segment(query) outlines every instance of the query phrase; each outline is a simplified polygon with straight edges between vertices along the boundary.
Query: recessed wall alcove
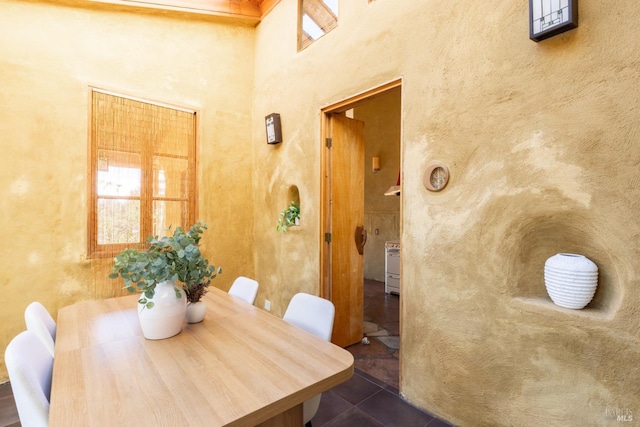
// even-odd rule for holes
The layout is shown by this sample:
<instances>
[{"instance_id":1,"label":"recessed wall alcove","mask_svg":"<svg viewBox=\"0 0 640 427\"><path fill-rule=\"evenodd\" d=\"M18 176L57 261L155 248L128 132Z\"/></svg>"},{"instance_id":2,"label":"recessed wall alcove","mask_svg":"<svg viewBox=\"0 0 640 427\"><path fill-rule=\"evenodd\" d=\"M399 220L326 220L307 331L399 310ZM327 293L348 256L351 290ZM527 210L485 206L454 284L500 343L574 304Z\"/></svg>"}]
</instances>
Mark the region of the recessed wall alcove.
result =
<instances>
[{"instance_id":1,"label":"recessed wall alcove","mask_svg":"<svg viewBox=\"0 0 640 427\"><path fill-rule=\"evenodd\" d=\"M297 202L295 203L300 204L300 196L298 187L295 185L291 185L288 189L287 194L287 198L286 203L288 204L292 201Z\"/></svg>"},{"instance_id":2,"label":"recessed wall alcove","mask_svg":"<svg viewBox=\"0 0 640 427\"><path fill-rule=\"evenodd\" d=\"M508 255L508 277L511 284L512 296L522 303L529 304L531 309L546 309L555 310L571 315L593 316L607 318L612 316L620 305L622 293L621 284L617 273L614 259L598 237L604 232L591 223L587 217L574 212L563 212L561 213L519 218L506 232L505 244ZM593 299L584 309L576 310L563 308L554 304L547 294L544 281L544 266L547 259L555 254L563 252L581 254L593 261L598 267L598 286Z\"/></svg>"}]
</instances>

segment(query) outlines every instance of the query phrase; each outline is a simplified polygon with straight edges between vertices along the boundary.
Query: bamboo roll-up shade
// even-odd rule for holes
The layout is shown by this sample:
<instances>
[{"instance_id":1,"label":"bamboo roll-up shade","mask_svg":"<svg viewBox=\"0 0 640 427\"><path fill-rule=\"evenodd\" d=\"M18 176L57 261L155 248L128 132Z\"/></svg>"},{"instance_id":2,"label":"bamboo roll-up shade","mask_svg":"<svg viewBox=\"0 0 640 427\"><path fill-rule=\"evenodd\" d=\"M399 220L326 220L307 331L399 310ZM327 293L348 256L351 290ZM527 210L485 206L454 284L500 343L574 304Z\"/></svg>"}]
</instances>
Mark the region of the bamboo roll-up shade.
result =
<instances>
[{"instance_id":1,"label":"bamboo roll-up shade","mask_svg":"<svg viewBox=\"0 0 640 427\"><path fill-rule=\"evenodd\" d=\"M92 94L91 153L92 190L90 215L89 254L110 253L145 242L147 237L153 235L163 235L169 227L181 226L188 228L195 220L195 139L196 112L177 109L94 90Z\"/></svg>"}]
</instances>

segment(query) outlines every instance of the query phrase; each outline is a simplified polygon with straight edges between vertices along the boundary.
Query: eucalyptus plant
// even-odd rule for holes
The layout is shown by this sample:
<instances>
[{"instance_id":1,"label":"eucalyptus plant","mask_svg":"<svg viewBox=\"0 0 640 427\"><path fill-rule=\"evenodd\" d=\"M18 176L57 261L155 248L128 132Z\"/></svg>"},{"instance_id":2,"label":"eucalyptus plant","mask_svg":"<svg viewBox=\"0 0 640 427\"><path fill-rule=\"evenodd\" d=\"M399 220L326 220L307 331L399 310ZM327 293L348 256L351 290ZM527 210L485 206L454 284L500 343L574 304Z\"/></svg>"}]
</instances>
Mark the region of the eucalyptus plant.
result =
<instances>
[{"instance_id":1,"label":"eucalyptus plant","mask_svg":"<svg viewBox=\"0 0 640 427\"><path fill-rule=\"evenodd\" d=\"M198 302L205 293L212 279L222 272L220 267L211 266L208 260L202 256L199 245L202 235L207 228L206 224L199 222L192 226L186 233L182 227L177 227L171 236L154 236L147 239L147 248L143 250L139 249L126 249L118 254L115 258L115 263L109 276L111 279L123 278L126 289L131 292L140 292L144 294L138 301L147 308L153 308L153 302L149 300L155 295L155 289L157 284L164 281L180 282L189 302ZM175 287L176 298L181 298L181 291Z\"/></svg>"},{"instance_id":2,"label":"eucalyptus plant","mask_svg":"<svg viewBox=\"0 0 640 427\"><path fill-rule=\"evenodd\" d=\"M290 205L281 212L277 227L276 226L277 231L287 232L289 226L295 225L295 220L300 218L300 205L294 201L291 201Z\"/></svg>"}]
</instances>

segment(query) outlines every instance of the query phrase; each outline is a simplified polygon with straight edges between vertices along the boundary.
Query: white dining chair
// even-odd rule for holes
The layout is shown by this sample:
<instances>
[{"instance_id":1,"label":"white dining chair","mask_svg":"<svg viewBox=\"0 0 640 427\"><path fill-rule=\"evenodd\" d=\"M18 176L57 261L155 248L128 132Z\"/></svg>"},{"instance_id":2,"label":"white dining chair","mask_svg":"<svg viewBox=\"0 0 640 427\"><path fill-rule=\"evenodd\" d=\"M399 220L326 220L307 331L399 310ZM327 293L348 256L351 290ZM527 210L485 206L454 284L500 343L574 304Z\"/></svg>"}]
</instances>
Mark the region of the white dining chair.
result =
<instances>
[{"instance_id":1,"label":"white dining chair","mask_svg":"<svg viewBox=\"0 0 640 427\"><path fill-rule=\"evenodd\" d=\"M20 333L10 342L5 351L5 362L21 425L25 427L40 427L48 425L49 408L53 363L53 358L39 337L32 332L27 330Z\"/></svg>"},{"instance_id":2,"label":"white dining chair","mask_svg":"<svg viewBox=\"0 0 640 427\"><path fill-rule=\"evenodd\" d=\"M56 323L46 308L40 302L32 302L27 307L24 314L27 330L31 331L40 338L53 357L54 353L56 332L57 327Z\"/></svg>"},{"instance_id":3,"label":"white dining chair","mask_svg":"<svg viewBox=\"0 0 640 427\"><path fill-rule=\"evenodd\" d=\"M252 305L254 304L257 294L259 286L258 281L242 276L236 278L228 292L229 294L233 296L241 299Z\"/></svg>"},{"instance_id":4,"label":"white dining chair","mask_svg":"<svg viewBox=\"0 0 640 427\"><path fill-rule=\"evenodd\" d=\"M335 314L335 308L332 302L316 296L304 293L297 293L291 300L282 319L313 334L326 341L330 341L332 333ZM320 403L321 393L304 402L303 407L303 425L310 427L311 425L310 421L317 412Z\"/></svg>"}]
</instances>

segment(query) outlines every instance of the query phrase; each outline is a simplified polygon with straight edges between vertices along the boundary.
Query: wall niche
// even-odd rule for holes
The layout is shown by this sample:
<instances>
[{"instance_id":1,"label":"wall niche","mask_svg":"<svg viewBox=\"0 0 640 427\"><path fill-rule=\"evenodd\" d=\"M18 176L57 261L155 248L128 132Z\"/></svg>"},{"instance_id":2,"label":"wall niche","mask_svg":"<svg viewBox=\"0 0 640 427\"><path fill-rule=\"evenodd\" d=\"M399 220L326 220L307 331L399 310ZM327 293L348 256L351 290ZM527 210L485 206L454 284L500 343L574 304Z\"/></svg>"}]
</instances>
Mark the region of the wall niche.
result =
<instances>
[{"instance_id":1,"label":"wall niche","mask_svg":"<svg viewBox=\"0 0 640 427\"><path fill-rule=\"evenodd\" d=\"M300 196L298 187L295 185L291 185L288 189L287 193L287 197L286 204L289 205L292 201L298 203L296 204L300 205Z\"/></svg>"},{"instance_id":2,"label":"wall niche","mask_svg":"<svg viewBox=\"0 0 640 427\"><path fill-rule=\"evenodd\" d=\"M509 269L508 276L512 286L512 296L523 301L581 315L609 317L614 314L620 304L621 298L620 284L614 262L609 253L601 244L598 238L601 232L580 214L569 212L518 219L507 232L508 238L504 241L509 243ZM598 285L594 297L586 307L580 310L566 309L558 306L553 303L547 293L544 281L544 266L547 259L558 253L571 253L584 255L598 265Z\"/></svg>"},{"instance_id":3,"label":"wall niche","mask_svg":"<svg viewBox=\"0 0 640 427\"><path fill-rule=\"evenodd\" d=\"M302 208L300 202L300 196L298 186L293 185L288 188L286 195L286 198L281 205L284 206L283 210L279 213L277 231L287 232L298 228L302 220ZM292 221L292 216L297 209L297 213L294 224Z\"/></svg>"}]
</instances>

